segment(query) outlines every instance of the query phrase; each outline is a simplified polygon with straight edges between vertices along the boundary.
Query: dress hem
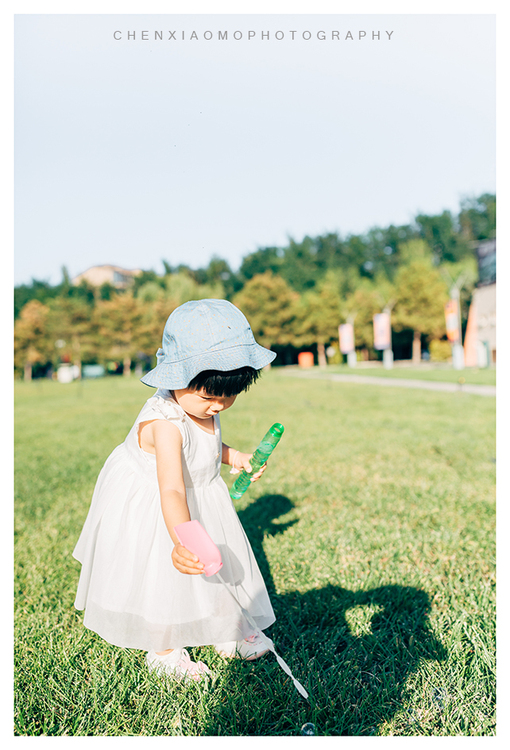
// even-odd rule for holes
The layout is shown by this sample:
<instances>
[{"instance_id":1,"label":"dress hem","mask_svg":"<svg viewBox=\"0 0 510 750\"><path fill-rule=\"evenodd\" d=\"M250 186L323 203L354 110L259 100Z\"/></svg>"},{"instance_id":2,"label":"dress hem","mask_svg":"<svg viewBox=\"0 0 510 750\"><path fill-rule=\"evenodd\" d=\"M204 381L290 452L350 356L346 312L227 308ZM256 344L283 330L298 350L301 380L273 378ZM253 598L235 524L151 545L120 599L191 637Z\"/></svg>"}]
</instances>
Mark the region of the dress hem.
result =
<instances>
[{"instance_id":1,"label":"dress hem","mask_svg":"<svg viewBox=\"0 0 510 750\"><path fill-rule=\"evenodd\" d=\"M88 602L85 609L83 625L111 644L123 648L130 648L147 651L152 650L161 651L171 648L210 646L219 643L241 640L253 634L253 628L240 611L234 629L232 617L207 619L201 622L169 624L151 623L138 615L122 612L113 612L105 610L93 602ZM275 615L251 615L258 628L264 630L275 622ZM191 636L188 635L191 629L195 634ZM75 603L75 609L79 609Z\"/></svg>"}]
</instances>

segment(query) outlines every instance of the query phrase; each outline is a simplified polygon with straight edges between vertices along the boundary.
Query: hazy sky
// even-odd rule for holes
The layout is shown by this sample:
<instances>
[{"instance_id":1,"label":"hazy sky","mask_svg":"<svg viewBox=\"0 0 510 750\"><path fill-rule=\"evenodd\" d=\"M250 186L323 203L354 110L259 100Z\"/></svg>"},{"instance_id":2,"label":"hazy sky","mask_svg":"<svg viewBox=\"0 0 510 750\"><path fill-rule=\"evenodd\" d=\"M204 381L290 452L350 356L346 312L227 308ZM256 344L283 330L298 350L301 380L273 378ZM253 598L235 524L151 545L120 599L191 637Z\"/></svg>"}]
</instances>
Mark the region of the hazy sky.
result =
<instances>
[{"instance_id":1,"label":"hazy sky","mask_svg":"<svg viewBox=\"0 0 510 750\"><path fill-rule=\"evenodd\" d=\"M261 246L286 244L288 239L334 231L344 235L367 231L371 226L410 222L418 212L458 211L461 197L495 191L495 19L493 15L114 15L17 15L15 27L15 283L29 283L32 277L59 283L63 264L73 276L92 265L109 263L163 271L162 261L204 266L215 253L237 268L243 256Z\"/></svg>"}]
</instances>

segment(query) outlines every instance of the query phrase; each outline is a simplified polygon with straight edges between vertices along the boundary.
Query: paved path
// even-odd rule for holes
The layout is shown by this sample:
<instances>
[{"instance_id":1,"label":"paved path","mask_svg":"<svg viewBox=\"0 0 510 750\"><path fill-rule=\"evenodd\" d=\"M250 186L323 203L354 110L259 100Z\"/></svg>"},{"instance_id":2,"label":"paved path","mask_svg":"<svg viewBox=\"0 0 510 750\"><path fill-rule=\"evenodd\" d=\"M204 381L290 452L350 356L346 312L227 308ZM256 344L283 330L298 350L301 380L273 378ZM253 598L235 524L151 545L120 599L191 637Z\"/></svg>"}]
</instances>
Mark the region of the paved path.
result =
<instances>
[{"instance_id":1,"label":"paved path","mask_svg":"<svg viewBox=\"0 0 510 750\"><path fill-rule=\"evenodd\" d=\"M496 396L496 386L486 385L464 384L413 379L395 378L357 375L353 374L329 374L326 373L319 375L307 371L291 370L280 372L283 375L313 379L326 379L338 382L348 382L352 383L402 387L410 388L452 392L462 392L485 396Z\"/></svg>"}]
</instances>

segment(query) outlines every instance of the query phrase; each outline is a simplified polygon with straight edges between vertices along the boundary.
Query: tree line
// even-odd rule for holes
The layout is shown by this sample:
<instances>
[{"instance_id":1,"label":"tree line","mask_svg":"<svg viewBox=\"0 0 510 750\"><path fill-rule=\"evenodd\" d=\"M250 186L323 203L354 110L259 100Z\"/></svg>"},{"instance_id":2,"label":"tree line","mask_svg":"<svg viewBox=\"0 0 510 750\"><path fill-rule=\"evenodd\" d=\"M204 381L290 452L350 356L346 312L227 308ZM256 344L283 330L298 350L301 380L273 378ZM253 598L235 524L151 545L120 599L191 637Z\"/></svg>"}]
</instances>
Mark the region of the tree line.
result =
<instances>
[{"instance_id":1,"label":"tree line","mask_svg":"<svg viewBox=\"0 0 510 750\"><path fill-rule=\"evenodd\" d=\"M338 349L338 324L349 320L354 322L356 346L360 357L367 359L378 356L373 347L373 315L387 308L391 311L394 350L420 360L422 346L426 346L438 360L450 353L445 338L444 307L452 283L462 281L461 304L464 324L477 277L476 246L482 240L496 237L496 197L486 194L462 200L457 216L448 211L435 216L419 215L408 225L371 228L366 234L341 237L336 233L304 238L299 243L291 238L285 247L263 247L245 256L235 273L227 261L215 255L205 268L193 269L185 265L172 267L165 259L163 275L148 269L136 277L130 287L122 291L106 283L97 288L83 281L75 287L64 268L62 282L54 286L39 280L15 287L15 370L27 379L65 361L76 364L118 361L127 375L135 363L148 367L154 364L154 353L159 346L164 322L175 307L190 299L213 297L229 299L244 311L259 342L277 351L279 364L291 363L299 349L312 347L321 365L329 360L341 361Z\"/></svg>"}]
</instances>

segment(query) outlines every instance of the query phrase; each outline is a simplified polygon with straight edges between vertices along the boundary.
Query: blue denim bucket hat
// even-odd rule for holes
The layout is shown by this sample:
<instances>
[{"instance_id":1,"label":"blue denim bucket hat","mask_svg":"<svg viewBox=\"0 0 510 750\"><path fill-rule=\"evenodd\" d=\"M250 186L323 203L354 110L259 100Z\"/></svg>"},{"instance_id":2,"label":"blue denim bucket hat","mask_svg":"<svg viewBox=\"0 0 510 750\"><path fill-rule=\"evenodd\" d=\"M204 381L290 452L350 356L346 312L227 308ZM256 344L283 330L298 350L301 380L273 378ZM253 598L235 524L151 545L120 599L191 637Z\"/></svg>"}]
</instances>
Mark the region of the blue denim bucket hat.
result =
<instances>
[{"instance_id":1,"label":"blue denim bucket hat","mask_svg":"<svg viewBox=\"0 0 510 750\"><path fill-rule=\"evenodd\" d=\"M275 359L276 354L256 343L249 324L243 313L231 303L225 300L213 299L186 302L171 313L164 328L162 346L157 353L157 366L140 379L149 386L170 389L186 388L191 380L200 372L207 370L229 371L245 366L261 369Z\"/></svg>"}]
</instances>

